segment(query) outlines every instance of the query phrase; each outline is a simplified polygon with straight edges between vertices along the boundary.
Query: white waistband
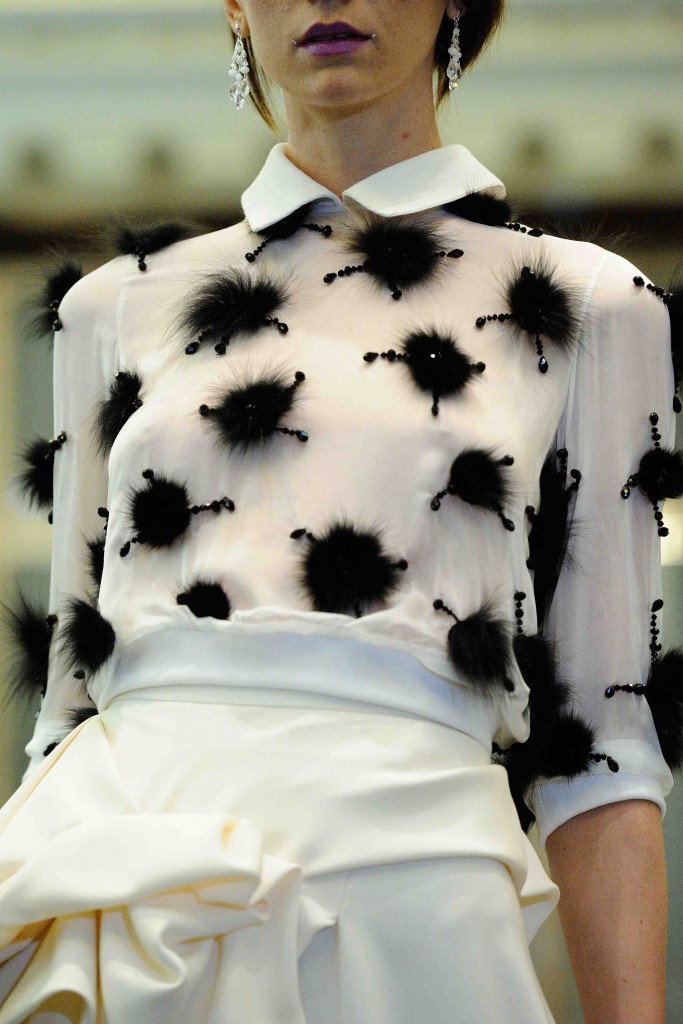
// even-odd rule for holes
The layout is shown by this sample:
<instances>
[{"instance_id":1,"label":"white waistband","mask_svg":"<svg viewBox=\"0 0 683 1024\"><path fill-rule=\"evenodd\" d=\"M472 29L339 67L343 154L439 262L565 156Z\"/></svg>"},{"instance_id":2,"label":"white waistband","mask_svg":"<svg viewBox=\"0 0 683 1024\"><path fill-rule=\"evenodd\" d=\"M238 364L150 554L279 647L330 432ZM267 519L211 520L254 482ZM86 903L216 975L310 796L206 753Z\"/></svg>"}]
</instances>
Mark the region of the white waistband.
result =
<instances>
[{"instance_id":1,"label":"white waistband","mask_svg":"<svg viewBox=\"0 0 683 1024\"><path fill-rule=\"evenodd\" d=\"M430 671L410 654L388 647L338 637L280 632L247 634L242 632L166 629L146 634L117 648L106 676L92 681L91 694L100 711L122 696L239 704L357 709L410 715L432 720L465 732L489 750L501 724L499 703L470 687L450 681Z\"/></svg>"}]
</instances>

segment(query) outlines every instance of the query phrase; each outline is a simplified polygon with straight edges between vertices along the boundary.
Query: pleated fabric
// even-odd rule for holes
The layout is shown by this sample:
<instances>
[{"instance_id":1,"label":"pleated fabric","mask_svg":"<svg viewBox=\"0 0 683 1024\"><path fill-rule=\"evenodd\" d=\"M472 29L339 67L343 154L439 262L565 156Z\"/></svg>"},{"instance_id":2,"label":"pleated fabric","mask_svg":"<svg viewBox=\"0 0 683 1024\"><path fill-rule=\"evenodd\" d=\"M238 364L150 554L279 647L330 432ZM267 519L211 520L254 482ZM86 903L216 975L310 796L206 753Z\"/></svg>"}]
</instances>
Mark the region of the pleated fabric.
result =
<instances>
[{"instance_id":1,"label":"pleated fabric","mask_svg":"<svg viewBox=\"0 0 683 1024\"><path fill-rule=\"evenodd\" d=\"M519 1024L553 1022L529 956L528 943L560 898L518 822L504 768L492 763L485 747L460 731L413 716L372 711L226 704L229 688L202 689L203 701L171 700L163 687L125 695L75 729L13 795L0 813L0 1024L129 1024L133 1021L207 1024L413 1024L418 1018L428 1024L495 1020L498 1013Z\"/></svg>"}]
</instances>

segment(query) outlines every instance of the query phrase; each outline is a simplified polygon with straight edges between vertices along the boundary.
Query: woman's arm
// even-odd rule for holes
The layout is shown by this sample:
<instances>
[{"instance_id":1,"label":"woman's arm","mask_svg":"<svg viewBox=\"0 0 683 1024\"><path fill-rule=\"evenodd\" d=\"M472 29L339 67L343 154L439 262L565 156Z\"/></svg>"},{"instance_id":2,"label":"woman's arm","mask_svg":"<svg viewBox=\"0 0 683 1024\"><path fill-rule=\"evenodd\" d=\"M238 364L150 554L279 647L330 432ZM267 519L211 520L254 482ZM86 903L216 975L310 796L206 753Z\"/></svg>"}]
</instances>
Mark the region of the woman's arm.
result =
<instances>
[{"instance_id":1,"label":"woman's arm","mask_svg":"<svg viewBox=\"0 0 683 1024\"><path fill-rule=\"evenodd\" d=\"M627 800L593 808L568 820L550 834L545 845L552 878L561 889L558 910L586 1024L665 1024L665 995L667 924L667 883L661 815L657 805L648 800Z\"/></svg>"}]
</instances>

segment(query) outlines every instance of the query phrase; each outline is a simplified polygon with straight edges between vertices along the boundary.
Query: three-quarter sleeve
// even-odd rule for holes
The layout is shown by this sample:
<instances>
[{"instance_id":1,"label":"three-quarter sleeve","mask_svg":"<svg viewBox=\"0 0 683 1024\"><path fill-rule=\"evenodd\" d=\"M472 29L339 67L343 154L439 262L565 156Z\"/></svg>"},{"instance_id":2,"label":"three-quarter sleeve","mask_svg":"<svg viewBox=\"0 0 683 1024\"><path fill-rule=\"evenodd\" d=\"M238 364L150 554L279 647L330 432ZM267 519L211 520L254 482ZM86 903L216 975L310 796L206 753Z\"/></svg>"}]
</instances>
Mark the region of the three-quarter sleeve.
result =
<instances>
[{"instance_id":1,"label":"three-quarter sleeve","mask_svg":"<svg viewBox=\"0 0 683 1024\"><path fill-rule=\"evenodd\" d=\"M670 525L665 500L671 477L680 471L680 455L675 449L674 379L671 348L671 327L664 293L650 285L636 267L615 253L607 253L595 276L590 304L583 322L565 406L556 434L556 449L566 461L567 482L578 479L567 505L565 545L555 588L540 632L554 650L559 678L571 688L571 708L594 732L593 750L605 757L590 764L590 770L567 777L538 776L524 797L535 816L543 848L550 833L572 817L591 808L631 798L653 801L665 816L665 798L673 786L674 750L661 741L646 686L666 654L661 642L663 622L661 552ZM666 671L656 680L658 705L666 710Z\"/></svg>"},{"instance_id":2,"label":"three-quarter sleeve","mask_svg":"<svg viewBox=\"0 0 683 1024\"><path fill-rule=\"evenodd\" d=\"M129 261L119 256L76 281L64 295L55 314L53 378L54 437L60 444L55 448L52 471L52 544L49 613L56 620L49 648L46 685L33 734L25 749L29 759L22 782L41 761L47 750L68 731L70 712L94 707L82 681L65 664L60 655L59 630L70 600L74 598L93 603L97 596L97 565L103 549L105 520L101 513L107 506L108 480L107 461L100 456L93 431L98 406L118 368L117 341L117 308Z\"/></svg>"}]
</instances>

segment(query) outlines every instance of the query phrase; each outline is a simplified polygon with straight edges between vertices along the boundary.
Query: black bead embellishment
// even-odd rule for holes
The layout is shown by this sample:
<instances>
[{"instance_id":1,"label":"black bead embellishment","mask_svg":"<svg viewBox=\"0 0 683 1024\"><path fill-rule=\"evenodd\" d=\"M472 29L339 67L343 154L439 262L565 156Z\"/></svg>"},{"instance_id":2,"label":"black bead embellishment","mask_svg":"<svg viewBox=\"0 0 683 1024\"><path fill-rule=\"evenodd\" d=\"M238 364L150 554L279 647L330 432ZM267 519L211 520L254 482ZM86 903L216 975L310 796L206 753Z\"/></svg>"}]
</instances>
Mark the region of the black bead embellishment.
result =
<instances>
[{"instance_id":1,"label":"black bead embellishment","mask_svg":"<svg viewBox=\"0 0 683 1024\"><path fill-rule=\"evenodd\" d=\"M543 230L538 228L529 228L519 222L513 221L515 222L506 222L505 226L509 229L522 233L526 233L530 236L535 237L539 237L544 234Z\"/></svg>"},{"instance_id":2,"label":"black bead embellishment","mask_svg":"<svg viewBox=\"0 0 683 1024\"><path fill-rule=\"evenodd\" d=\"M515 608L516 630L517 634L523 633L523 615L524 617L523 602L526 597L526 593L523 591L516 591L514 595L515 603Z\"/></svg>"},{"instance_id":3,"label":"black bead embellishment","mask_svg":"<svg viewBox=\"0 0 683 1024\"><path fill-rule=\"evenodd\" d=\"M646 283L644 279L640 274L633 277L633 283L640 288L644 287L660 298L666 305L673 296L673 292L668 292L664 289L649 282Z\"/></svg>"},{"instance_id":4,"label":"black bead embellishment","mask_svg":"<svg viewBox=\"0 0 683 1024\"><path fill-rule=\"evenodd\" d=\"M619 771L619 764L610 756L603 753L597 753L591 752L588 756L591 761L598 763L603 760L606 760L608 766L611 772L615 773Z\"/></svg>"},{"instance_id":5,"label":"black bead embellishment","mask_svg":"<svg viewBox=\"0 0 683 1024\"><path fill-rule=\"evenodd\" d=\"M277 240L280 236L266 237L254 251L245 253L245 259L252 264L268 243ZM332 234L332 228L330 224L322 225L311 223L300 224L300 228L305 228L315 232L319 232L326 238Z\"/></svg>"},{"instance_id":6,"label":"black bead embellishment","mask_svg":"<svg viewBox=\"0 0 683 1024\"><path fill-rule=\"evenodd\" d=\"M646 690L646 686L643 684L615 684L605 688L605 697L610 698L618 691L632 692L638 694L644 694Z\"/></svg>"},{"instance_id":7,"label":"black bead embellishment","mask_svg":"<svg viewBox=\"0 0 683 1024\"><path fill-rule=\"evenodd\" d=\"M58 451L62 446L67 439L67 435L66 432L62 431L57 437L48 441L48 445L52 452Z\"/></svg>"},{"instance_id":8,"label":"black bead embellishment","mask_svg":"<svg viewBox=\"0 0 683 1024\"><path fill-rule=\"evenodd\" d=\"M651 654L651 663L654 664L657 660L662 649L662 645L658 640L660 633L657 623L656 613L663 607L663 599L655 599L651 607L650 631L651 637L649 647Z\"/></svg>"}]
</instances>

